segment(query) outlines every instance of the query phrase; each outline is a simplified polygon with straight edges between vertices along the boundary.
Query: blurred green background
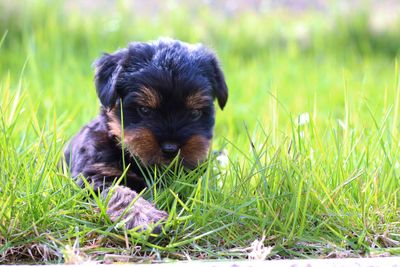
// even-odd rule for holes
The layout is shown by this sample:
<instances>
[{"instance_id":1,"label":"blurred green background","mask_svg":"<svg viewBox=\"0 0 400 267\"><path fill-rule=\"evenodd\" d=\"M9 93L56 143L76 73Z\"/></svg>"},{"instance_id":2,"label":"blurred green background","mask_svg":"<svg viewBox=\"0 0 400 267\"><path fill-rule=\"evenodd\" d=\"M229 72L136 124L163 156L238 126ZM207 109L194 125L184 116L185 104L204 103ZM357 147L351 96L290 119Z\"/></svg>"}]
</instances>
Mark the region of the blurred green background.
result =
<instances>
[{"instance_id":1,"label":"blurred green background","mask_svg":"<svg viewBox=\"0 0 400 267\"><path fill-rule=\"evenodd\" d=\"M304 112L312 112L316 107L319 115L316 119L323 123L343 117L344 91L348 90L349 98L359 100L353 107L358 114L366 112L365 101L380 115L393 97L395 76L394 69L400 35L399 18L399 4L395 1L187 1L83 1L1 1L0 32L2 36L0 74L3 78L10 74L12 83L17 83L23 71L24 80L23 87L28 87L28 94L33 97L40 118L48 116L50 110L54 110L58 116L65 116L69 122L68 133L73 133L85 122L96 115L98 109L93 84L91 63L104 52L111 52L126 45L129 41L146 41L168 36L188 42L201 42L214 48L220 57L230 90L230 97L226 111L219 115L217 127L223 136L232 137L241 133L243 121L252 128L258 121L268 129L272 123L275 96L280 101L279 106L295 117ZM279 125L289 126L288 116L276 116ZM363 115L355 123L363 122Z\"/></svg>"}]
</instances>

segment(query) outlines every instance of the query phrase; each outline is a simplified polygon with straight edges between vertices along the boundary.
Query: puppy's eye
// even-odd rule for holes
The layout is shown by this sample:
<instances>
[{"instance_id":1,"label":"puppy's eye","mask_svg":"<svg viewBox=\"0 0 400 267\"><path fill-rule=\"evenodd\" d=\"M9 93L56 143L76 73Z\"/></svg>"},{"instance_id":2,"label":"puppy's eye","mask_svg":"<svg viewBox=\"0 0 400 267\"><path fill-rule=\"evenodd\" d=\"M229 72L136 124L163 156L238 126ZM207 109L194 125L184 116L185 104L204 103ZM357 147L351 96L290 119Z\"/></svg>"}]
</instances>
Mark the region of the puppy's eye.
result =
<instances>
[{"instance_id":1,"label":"puppy's eye","mask_svg":"<svg viewBox=\"0 0 400 267\"><path fill-rule=\"evenodd\" d=\"M141 106L137 108L137 110L140 116L144 118L144 117L148 117L152 114L152 110L150 108L143 106Z\"/></svg>"},{"instance_id":2,"label":"puppy's eye","mask_svg":"<svg viewBox=\"0 0 400 267\"><path fill-rule=\"evenodd\" d=\"M190 115L190 116L193 121L197 121L202 115L202 111L197 109L193 110L191 110Z\"/></svg>"}]
</instances>

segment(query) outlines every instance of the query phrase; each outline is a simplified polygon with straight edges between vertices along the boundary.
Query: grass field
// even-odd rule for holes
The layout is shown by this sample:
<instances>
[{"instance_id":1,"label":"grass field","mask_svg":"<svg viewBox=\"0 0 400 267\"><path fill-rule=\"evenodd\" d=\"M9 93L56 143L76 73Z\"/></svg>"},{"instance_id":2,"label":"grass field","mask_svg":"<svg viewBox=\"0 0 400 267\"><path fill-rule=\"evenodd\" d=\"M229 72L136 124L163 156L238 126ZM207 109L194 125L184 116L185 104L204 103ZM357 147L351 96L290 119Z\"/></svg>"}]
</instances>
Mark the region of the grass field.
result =
<instances>
[{"instance_id":1,"label":"grass field","mask_svg":"<svg viewBox=\"0 0 400 267\"><path fill-rule=\"evenodd\" d=\"M125 260L151 262L172 259L215 259L248 258L251 253L261 256L262 252L250 247L253 241L265 238L263 245L274 247L267 258L297 258L400 255L400 106L399 63L396 59L400 28L380 33L372 33L368 26L366 13L345 17L334 14L306 13L294 16L281 12L266 15L246 13L233 17L216 15L209 9L201 9L196 14L182 8L162 12L156 16L147 17L133 11L133 16L120 1L114 12L62 12L62 2L30 1L18 8L4 8L7 1L0 1L0 34L0 263L44 261L77 262L89 259L101 261ZM157 235L144 232L127 231L119 224L113 224L105 215L103 203L88 192L77 187L60 165L64 145L84 124L96 116L99 108L94 88L92 62L104 51L111 52L134 40L144 41L156 39L160 36L169 36L189 42L202 42L214 48L220 57L229 88L229 100L223 112L218 110L213 151L224 151L227 157L214 155L200 168L188 174L176 166L159 171L155 183L169 180L169 187L160 190L153 186L143 195L171 214L162 234Z\"/></svg>"}]
</instances>

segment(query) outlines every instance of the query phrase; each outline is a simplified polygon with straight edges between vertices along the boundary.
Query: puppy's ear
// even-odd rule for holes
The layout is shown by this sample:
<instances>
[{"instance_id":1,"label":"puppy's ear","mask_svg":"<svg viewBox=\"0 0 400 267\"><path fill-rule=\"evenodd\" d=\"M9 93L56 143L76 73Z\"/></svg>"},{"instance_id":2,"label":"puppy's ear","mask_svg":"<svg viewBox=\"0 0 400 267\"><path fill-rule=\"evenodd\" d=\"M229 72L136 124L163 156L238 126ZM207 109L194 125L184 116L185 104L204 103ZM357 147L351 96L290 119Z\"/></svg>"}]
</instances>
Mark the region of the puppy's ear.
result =
<instances>
[{"instance_id":1,"label":"puppy's ear","mask_svg":"<svg viewBox=\"0 0 400 267\"><path fill-rule=\"evenodd\" d=\"M117 100L118 94L116 89L116 85L117 79L122 68L121 66L122 62L126 55L127 51L123 49L116 52L112 54L105 54L94 62L95 70L95 84L98 97L101 103L104 107L111 108L115 105Z\"/></svg>"},{"instance_id":2,"label":"puppy's ear","mask_svg":"<svg viewBox=\"0 0 400 267\"><path fill-rule=\"evenodd\" d=\"M216 97L221 110L224 108L228 98L228 90L227 85L225 81L224 75L219 63L214 53L211 53L210 57L211 67L211 72L213 91L214 97Z\"/></svg>"},{"instance_id":3,"label":"puppy's ear","mask_svg":"<svg viewBox=\"0 0 400 267\"><path fill-rule=\"evenodd\" d=\"M225 107L228 97L228 90L227 85L225 81L224 75L221 68L220 69L219 63L215 57L214 58L213 63L215 79L216 81L216 85L214 89L215 96L217 97L218 103L221 109Z\"/></svg>"}]
</instances>

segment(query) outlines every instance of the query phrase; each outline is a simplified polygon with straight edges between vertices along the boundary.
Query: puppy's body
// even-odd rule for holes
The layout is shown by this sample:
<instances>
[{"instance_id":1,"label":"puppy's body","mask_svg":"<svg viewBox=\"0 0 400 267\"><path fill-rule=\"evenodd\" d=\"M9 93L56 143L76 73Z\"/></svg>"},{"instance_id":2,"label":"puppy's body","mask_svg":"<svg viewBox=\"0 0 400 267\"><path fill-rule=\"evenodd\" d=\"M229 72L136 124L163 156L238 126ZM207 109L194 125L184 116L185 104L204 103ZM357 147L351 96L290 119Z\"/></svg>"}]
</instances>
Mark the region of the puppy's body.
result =
<instances>
[{"instance_id":1,"label":"puppy's body","mask_svg":"<svg viewBox=\"0 0 400 267\"><path fill-rule=\"evenodd\" d=\"M117 138L110 133L108 125L108 118L103 110L100 115L81 129L81 130L72 140L65 153L67 164L69 165L72 177L76 177L81 174L88 179L89 182L93 184L94 189L102 191L111 185L114 181L115 177L121 177L123 169L123 162L122 157L124 154L125 165L130 166L127 173L126 186L138 192L142 191L145 187L144 180L136 175L140 172L135 161L128 152L122 153L121 147ZM82 180L77 180L78 184L83 186Z\"/></svg>"},{"instance_id":2,"label":"puppy's body","mask_svg":"<svg viewBox=\"0 0 400 267\"><path fill-rule=\"evenodd\" d=\"M227 98L227 89L224 78L214 54L201 45L191 45L168 39L147 43L131 43L127 48L119 50L112 54L106 54L95 62L96 70L95 80L98 96L102 105L100 115L86 126L72 139L65 152L65 156L73 177L83 175L96 190L107 193L114 180L123 174L123 156L126 164L130 166L126 176L126 187L120 186L115 189L108 204L107 212L113 220L118 218L129 205L145 187L144 179L140 174L138 162L144 167L167 164L178 154L183 165L190 169L195 167L206 158L213 133L215 111L213 101L216 97L221 108L225 105ZM141 197L125 213L126 227L131 228L139 226L145 228L150 224L163 219L167 214L154 208L151 204ZM82 186L82 180L77 180Z\"/></svg>"}]
</instances>

